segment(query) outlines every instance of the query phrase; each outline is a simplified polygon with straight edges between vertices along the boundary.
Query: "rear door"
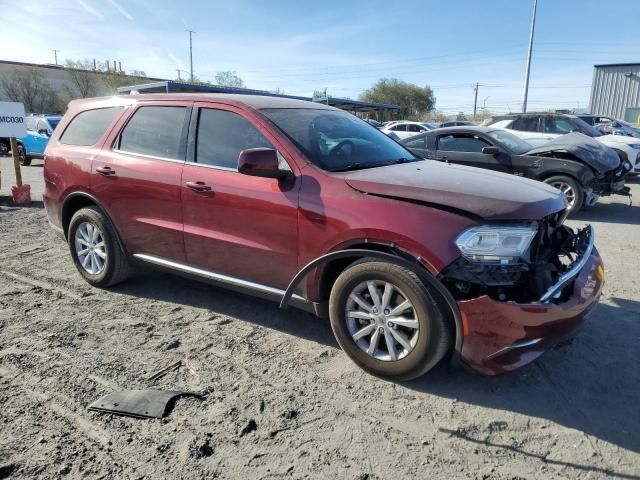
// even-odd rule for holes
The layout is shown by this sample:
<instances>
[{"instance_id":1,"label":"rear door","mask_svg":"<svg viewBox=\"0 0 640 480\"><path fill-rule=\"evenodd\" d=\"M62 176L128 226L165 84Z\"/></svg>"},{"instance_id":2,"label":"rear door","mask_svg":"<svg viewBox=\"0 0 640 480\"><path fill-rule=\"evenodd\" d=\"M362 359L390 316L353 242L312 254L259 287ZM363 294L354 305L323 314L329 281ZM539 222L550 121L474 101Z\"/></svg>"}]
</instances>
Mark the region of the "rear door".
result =
<instances>
[{"instance_id":1,"label":"rear door","mask_svg":"<svg viewBox=\"0 0 640 480\"><path fill-rule=\"evenodd\" d=\"M189 162L185 165L182 181L182 195L184 218L184 232L187 260L189 264L213 272L283 290L296 273L298 265L298 205L299 177L293 177L287 181L243 175L237 171L239 153L244 149L263 147L275 149L282 153L277 137L254 118L247 117L242 110L229 105L202 103L194 113L189 144ZM289 168L285 158L281 156L281 163L284 168Z\"/></svg>"},{"instance_id":2,"label":"rear door","mask_svg":"<svg viewBox=\"0 0 640 480\"><path fill-rule=\"evenodd\" d=\"M125 244L130 253L142 253L177 261L185 261L181 203L181 179L186 153L186 142L192 102L171 102L143 103L131 108L129 115L124 115L104 149L95 156L92 163L92 189L103 204L114 221Z\"/></svg>"},{"instance_id":3,"label":"rear door","mask_svg":"<svg viewBox=\"0 0 640 480\"><path fill-rule=\"evenodd\" d=\"M499 154L488 154L482 153L482 148L493 146L488 140L478 135L470 133L450 133L437 136L437 146L436 159L442 161L498 171L508 173L512 173L512 167L510 155L500 149Z\"/></svg>"}]
</instances>

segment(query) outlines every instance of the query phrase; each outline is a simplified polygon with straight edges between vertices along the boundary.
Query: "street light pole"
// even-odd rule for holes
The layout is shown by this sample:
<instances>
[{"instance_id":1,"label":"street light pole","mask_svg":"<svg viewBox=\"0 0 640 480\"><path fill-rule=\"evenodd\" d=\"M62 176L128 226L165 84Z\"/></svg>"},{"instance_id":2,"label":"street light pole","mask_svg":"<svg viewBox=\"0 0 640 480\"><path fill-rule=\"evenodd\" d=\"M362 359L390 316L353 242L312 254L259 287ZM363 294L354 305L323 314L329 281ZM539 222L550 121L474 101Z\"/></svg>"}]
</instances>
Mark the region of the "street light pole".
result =
<instances>
[{"instance_id":1,"label":"street light pole","mask_svg":"<svg viewBox=\"0 0 640 480\"><path fill-rule=\"evenodd\" d=\"M58 51L59 53L59 50L55 49L51 49L54 53L55 64L58 65L57 54Z\"/></svg>"},{"instance_id":2,"label":"street light pole","mask_svg":"<svg viewBox=\"0 0 640 480\"><path fill-rule=\"evenodd\" d=\"M476 120L477 106L477 101L478 93L479 83L476 83L474 87L475 92L474 103L473 119L474 121Z\"/></svg>"},{"instance_id":3,"label":"street light pole","mask_svg":"<svg viewBox=\"0 0 640 480\"><path fill-rule=\"evenodd\" d=\"M522 112L525 113L527 109L528 92L529 84L531 62L533 42L535 26L536 15L537 5L537 0L533 0L533 14L532 18L528 51L527 63L525 81L522 108Z\"/></svg>"},{"instance_id":4,"label":"street light pole","mask_svg":"<svg viewBox=\"0 0 640 480\"><path fill-rule=\"evenodd\" d=\"M190 33L189 34L189 39L190 59L190 80L193 84L194 79L193 70L193 64L192 43L192 34L196 32L189 30L185 30Z\"/></svg>"}]
</instances>

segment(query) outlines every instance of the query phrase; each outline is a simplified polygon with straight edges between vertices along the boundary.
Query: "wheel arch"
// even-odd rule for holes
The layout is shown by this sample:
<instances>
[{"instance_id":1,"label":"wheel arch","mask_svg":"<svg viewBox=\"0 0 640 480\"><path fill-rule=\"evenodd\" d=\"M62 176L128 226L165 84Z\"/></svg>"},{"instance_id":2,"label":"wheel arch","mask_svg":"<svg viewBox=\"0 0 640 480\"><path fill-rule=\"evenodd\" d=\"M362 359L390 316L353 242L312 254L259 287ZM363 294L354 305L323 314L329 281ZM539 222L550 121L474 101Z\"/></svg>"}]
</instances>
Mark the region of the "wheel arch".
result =
<instances>
[{"instance_id":1,"label":"wheel arch","mask_svg":"<svg viewBox=\"0 0 640 480\"><path fill-rule=\"evenodd\" d=\"M127 255L127 251L121 239L121 236L116 226L108 212L101 203L101 202L92 195L86 192L80 191L69 193L63 202L60 212L60 222L65 238L68 242L68 229L72 218L75 213L82 208L93 206L98 208L110 221L116 233L116 239L120 247Z\"/></svg>"},{"instance_id":2,"label":"wheel arch","mask_svg":"<svg viewBox=\"0 0 640 480\"><path fill-rule=\"evenodd\" d=\"M436 300L442 312L446 317L446 323L451 329L450 333L454 341L455 352L461 352L463 339L463 327L461 315L456 302L451 294L423 264L416 257L393 246L379 243L366 243L353 245L348 248L331 252L314 259L302 268L292 279L283 296L279 307L286 310L290 299L296 288L304 278L317 268L322 268L321 279L321 291L330 292L331 287L341 272L353 263L361 259L370 257L391 262L410 269L415 272L424 283L428 285L437 296Z\"/></svg>"}]
</instances>

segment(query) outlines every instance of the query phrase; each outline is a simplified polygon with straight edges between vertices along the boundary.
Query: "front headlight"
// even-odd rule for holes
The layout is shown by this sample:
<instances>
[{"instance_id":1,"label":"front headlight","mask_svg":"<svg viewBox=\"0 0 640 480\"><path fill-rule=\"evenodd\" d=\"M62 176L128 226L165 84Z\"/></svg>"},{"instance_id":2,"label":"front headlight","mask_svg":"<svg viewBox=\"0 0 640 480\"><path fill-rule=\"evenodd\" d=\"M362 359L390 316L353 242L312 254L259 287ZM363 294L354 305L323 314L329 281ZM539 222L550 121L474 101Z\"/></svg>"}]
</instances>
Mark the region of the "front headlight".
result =
<instances>
[{"instance_id":1,"label":"front headlight","mask_svg":"<svg viewBox=\"0 0 640 480\"><path fill-rule=\"evenodd\" d=\"M536 225L528 226L489 226L473 227L465 231L456 239L455 243L464 257L473 262L510 263L524 255L528 249L532 240L536 233Z\"/></svg>"}]
</instances>

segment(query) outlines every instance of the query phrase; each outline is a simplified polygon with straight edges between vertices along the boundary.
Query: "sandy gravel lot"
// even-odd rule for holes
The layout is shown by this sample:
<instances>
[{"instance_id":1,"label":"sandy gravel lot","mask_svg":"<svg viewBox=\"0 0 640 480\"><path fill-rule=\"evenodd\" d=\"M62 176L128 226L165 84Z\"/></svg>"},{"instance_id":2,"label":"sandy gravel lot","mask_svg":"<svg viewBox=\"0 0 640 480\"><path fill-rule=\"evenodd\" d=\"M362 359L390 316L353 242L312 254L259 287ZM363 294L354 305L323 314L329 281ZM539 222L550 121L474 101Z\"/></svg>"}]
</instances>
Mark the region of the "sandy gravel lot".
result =
<instances>
[{"instance_id":1,"label":"sandy gravel lot","mask_svg":"<svg viewBox=\"0 0 640 480\"><path fill-rule=\"evenodd\" d=\"M398 385L373 378L356 368L338 348L328 323L296 310L282 312L273 304L161 273L145 273L111 290L92 289L74 270L65 244L48 229L41 202L30 208L14 208L4 195L0 200L0 478L89 478L98 479L215 478L248 479L258 478L369 479L425 478L450 479L640 479L640 206L628 207L622 198L607 199L573 223L593 222L597 229L597 244L605 260L607 279L601 306L596 315L571 346L551 351L531 366L509 376L486 378L443 364L419 380ZM194 391L205 394L205 399L180 398L170 414L163 420L142 420L86 411L87 404L114 390L144 388ZM189 364L153 382L147 378L159 369L181 359ZM640 200L640 182L631 186ZM42 172L36 165L25 170Z\"/></svg>"}]
</instances>

